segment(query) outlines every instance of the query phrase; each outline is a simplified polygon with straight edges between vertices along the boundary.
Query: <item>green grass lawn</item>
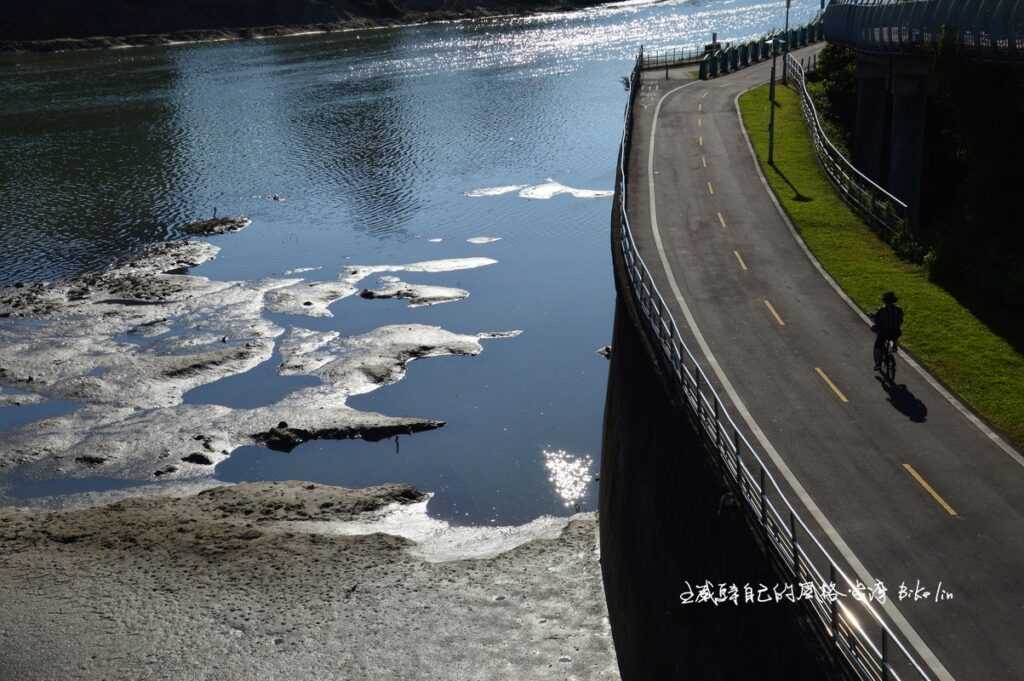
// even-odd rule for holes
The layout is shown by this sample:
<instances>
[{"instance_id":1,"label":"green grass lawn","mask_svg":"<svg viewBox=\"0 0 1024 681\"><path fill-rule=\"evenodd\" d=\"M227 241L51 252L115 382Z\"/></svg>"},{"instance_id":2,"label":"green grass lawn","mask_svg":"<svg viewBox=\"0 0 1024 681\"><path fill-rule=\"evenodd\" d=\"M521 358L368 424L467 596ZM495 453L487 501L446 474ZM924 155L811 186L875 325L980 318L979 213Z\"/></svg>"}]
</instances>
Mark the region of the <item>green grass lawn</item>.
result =
<instances>
[{"instance_id":1,"label":"green grass lawn","mask_svg":"<svg viewBox=\"0 0 1024 681\"><path fill-rule=\"evenodd\" d=\"M798 97L790 88L777 87L775 167L766 165L769 121L768 85L748 92L740 98L741 113L764 174L810 250L845 291L865 311L873 312L879 305L882 291L896 290L907 316L902 343L925 367L987 421L1008 436L1016 446L1024 445L1024 356L975 317L944 289L928 280L925 268L902 261L842 202L818 166L805 123L801 117Z\"/></svg>"}]
</instances>

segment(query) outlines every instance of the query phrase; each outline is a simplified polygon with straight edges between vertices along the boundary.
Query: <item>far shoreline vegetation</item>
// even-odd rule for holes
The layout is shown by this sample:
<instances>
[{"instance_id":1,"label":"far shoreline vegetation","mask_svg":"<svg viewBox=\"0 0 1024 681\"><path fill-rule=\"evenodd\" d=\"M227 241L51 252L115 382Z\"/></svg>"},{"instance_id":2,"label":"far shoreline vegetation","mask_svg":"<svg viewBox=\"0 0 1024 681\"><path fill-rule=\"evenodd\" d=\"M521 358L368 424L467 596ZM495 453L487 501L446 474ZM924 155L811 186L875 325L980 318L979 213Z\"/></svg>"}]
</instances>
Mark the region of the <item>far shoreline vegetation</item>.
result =
<instances>
[{"instance_id":1,"label":"far shoreline vegetation","mask_svg":"<svg viewBox=\"0 0 1024 681\"><path fill-rule=\"evenodd\" d=\"M385 0L295 0L289 4L268 0L215 0L203 3L162 0L147 3L143 9L128 0L107 0L82 6L57 0L42 0L33 4L20 0L0 22L0 52L47 52L169 45L192 42L230 41L394 27L410 24L573 10L602 4L605 0L478 0L472 3L447 0Z\"/></svg>"}]
</instances>

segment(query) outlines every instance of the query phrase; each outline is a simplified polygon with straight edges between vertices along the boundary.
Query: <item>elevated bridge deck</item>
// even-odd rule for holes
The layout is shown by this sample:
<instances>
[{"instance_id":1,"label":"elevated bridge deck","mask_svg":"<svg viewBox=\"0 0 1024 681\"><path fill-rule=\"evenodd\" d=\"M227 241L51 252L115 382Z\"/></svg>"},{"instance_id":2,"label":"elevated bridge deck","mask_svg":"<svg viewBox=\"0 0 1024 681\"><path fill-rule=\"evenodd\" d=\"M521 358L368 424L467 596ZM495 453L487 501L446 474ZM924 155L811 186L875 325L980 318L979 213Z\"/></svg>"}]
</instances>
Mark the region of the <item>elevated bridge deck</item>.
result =
<instances>
[{"instance_id":1,"label":"elevated bridge deck","mask_svg":"<svg viewBox=\"0 0 1024 681\"><path fill-rule=\"evenodd\" d=\"M934 50L946 39L963 55L984 60L1019 62L1024 59L1024 3L998 0L831 0L825 12L825 27L830 41L863 51L902 54Z\"/></svg>"},{"instance_id":2,"label":"elevated bridge deck","mask_svg":"<svg viewBox=\"0 0 1024 681\"><path fill-rule=\"evenodd\" d=\"M929 679L1024 679L1024 646L1018 644L1024 604L1024 459L1003 443L994 440L928 377L899 358L896 387L885 388L872 370L872 335L864 318L835 289L805 251L761 178L737 113L737 95L769 78L769 62L715 80L689 81L688 70L643 72L633 110L633 125L626 175L629 220L636 246L682 335L746 438L768 464L796 509L843 568L869 586L879 579L888 587L890 600L879 612ZM898 601L896 591L900 582L953 592L953 600ZM924 678L905 664L900 678ZM908 310L908 325L926 310Z\"/></svg>"}]
</instances>

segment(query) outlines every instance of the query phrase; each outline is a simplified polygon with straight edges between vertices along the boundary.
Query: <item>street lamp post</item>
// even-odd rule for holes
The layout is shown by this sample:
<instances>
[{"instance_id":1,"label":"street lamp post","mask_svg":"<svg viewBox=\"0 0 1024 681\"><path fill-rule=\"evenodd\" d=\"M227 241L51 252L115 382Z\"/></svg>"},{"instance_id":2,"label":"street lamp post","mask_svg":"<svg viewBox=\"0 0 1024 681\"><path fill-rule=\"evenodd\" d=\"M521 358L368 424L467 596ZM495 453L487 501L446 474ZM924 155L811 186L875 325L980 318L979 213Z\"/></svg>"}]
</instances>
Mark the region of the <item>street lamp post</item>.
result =
<instances>
[{"instance_id":1,"label":"street lamp post","mask_svg":"<svg viewBox=\"0 0 1024 681\"><path fill-rule=\"evenodd\" d=\"M785 31L784 35L785 39L785 53L788 57L789 49L789 15L791 3L791 0L786 0ZM788 70L787 65L787 59L784 57L783 66L782 82L784 85L788 84L787 75Z\"/></svg>"}]
</instances>

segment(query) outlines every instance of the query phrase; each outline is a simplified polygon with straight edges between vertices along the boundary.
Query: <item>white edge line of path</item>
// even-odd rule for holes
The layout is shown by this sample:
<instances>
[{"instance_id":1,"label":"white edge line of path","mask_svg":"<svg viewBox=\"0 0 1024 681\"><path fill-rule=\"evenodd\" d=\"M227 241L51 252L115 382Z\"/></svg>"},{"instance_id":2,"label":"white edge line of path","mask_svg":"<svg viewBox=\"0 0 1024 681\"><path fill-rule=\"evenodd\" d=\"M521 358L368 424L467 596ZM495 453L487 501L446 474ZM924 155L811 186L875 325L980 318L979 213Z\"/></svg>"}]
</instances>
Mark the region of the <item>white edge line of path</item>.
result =
<instances>
[{"instance_id":1,"label":"white edge line of path","mask_svg":"<svg viewBox=\"0 0 1024 681\"><path fill-rule=\"evenodd\" d=\"M734 104L738 124L749 151L751 160L771 201L796 242L815 268L839 296L869 326L871 321L836 282L811 252L797 231L772 190L761 168L751 141L742 119L739 104L739 97L760 85L755 85L735 95ZM906 639L940 681L956 681L953 677L901 613L891 600L886 600L882 607ZM1024 465L1024 459L1001 440L968 411L947 391L919 365L904 353L904 359L949 401L973 423L981 428L983 432L1002 446L1019 464ZM850 548L824 518L815 518L824 523L824 529L838 549L865 583L874 583L865 579L869 573ZM785 468L787 479L790 473ZM769 444L763 440L762 445Z\"/></svg>"},{"instance_id":2,"label":"white edge line of path","mask_svg":"<svg viewBox=\"0 0 1024 681\"><path fill-rule=\"evenodd\" d=\"M702 334L681 292L666 254L657 223L656 202L653 167L656 132L661 106L669 96L687 87L704 81L695 81L670 90L659 99L654 112L648 152L648 182L652 232L662 265L665 270L670 287L703 354L739 413L795 494L859 577L865 584L874 585L876 581L842 538L804 488L756 422L721 367ZM892 603L887 600L884 608L916 651L941 681L956 681L949 673Z\"/></svg>"}]
</instances>

